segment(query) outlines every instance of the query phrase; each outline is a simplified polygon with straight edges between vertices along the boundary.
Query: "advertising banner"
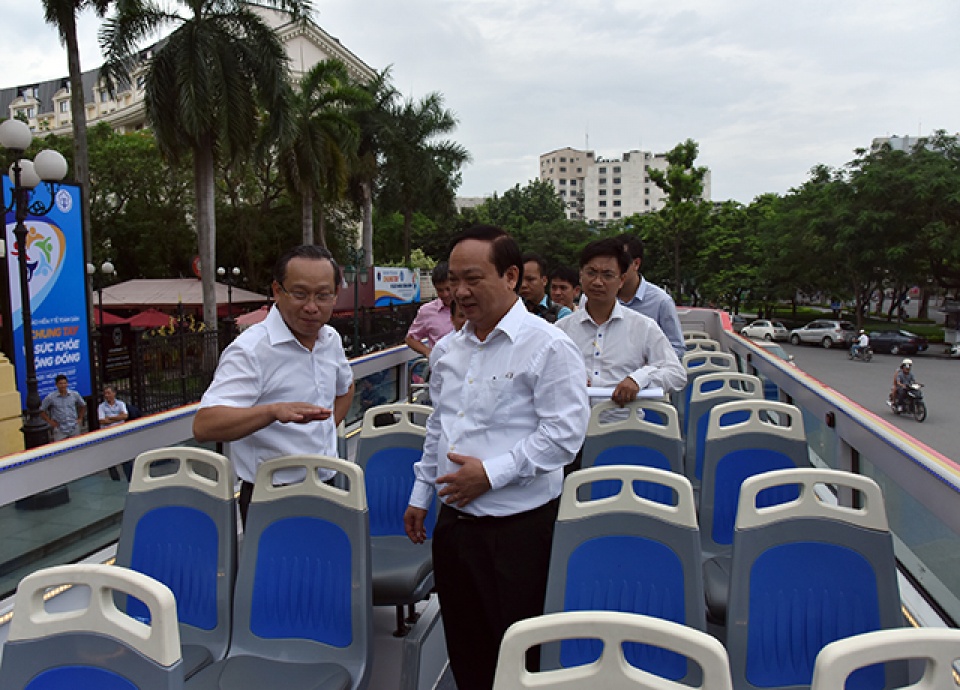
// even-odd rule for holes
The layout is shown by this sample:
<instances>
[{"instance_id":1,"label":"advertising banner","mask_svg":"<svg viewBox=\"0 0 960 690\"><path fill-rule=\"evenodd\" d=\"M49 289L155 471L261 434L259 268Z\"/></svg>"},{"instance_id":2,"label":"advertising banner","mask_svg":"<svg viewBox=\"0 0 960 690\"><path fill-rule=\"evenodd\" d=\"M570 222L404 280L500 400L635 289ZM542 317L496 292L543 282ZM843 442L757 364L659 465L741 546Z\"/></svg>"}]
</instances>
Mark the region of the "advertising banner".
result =
<instances>
[{"instance_id":1,"label":"advertising banner","mask_svg":"<svg viewBox=\"0 0 960 690\"><path fill-rule=\"evenodd\" d=\"M376 267L374 271L375 275L375 306L389 306L395 304L405 304L420 302L420 292L419 271L401 267Z\"/></svg>"},{"instance_id":2,"label":"advertising banner","mask_svg":"<svg viewBox=\"0 0 960 690\"><path fill-rule=\"evenodd\" d=\"M18 247L14 233L16 223L14 213L7 213L5 219L5 241L9 280L8 293L11 303L17 384L25 408L26 386L24 339L19 276L19 252L25 252L32 313L35 365L41 398L55 389L54 378L63 373L69 378L70 387L85 397L91 395L86 278L79 187L71 184L57 184L52 209L44 216L28 216L25 222L27 233L25 247ZM42 184L33 191L31 199L46 205L50 202L48 185ZM12 184L7 176L3 176L3 195L5 201L12 197Z\"/></svg>"}]
</instances>

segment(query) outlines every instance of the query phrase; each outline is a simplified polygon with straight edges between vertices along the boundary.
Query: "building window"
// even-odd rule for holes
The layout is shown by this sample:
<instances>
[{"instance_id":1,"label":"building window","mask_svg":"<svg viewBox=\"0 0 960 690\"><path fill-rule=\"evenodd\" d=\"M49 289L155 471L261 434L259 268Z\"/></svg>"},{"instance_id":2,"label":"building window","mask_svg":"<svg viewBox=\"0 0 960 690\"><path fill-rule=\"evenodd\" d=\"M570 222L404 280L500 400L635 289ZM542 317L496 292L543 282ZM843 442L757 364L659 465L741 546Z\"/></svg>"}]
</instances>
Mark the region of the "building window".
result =
<instances>
[{"instance_id":1,"label":"building window","mask_svg":"<svg viewBox=\"0 0 960 690\"><path fill-rule=\"evenodd\" d=\"M614 195L619 195L621 194L621 190L619 189L614 189L613 192Z\"/></svg>"},{"instance_id":2,"label":"building window","mask_svg":"<svg viewBox=\"0 0 960 690\"><path fill-rule=\"evenodd\" d=\"M601 189L597 191L600 196L605 196L606 194L606 190L602 189Z\"/></svg>"},{"instance_id":3,"label":"building window","mask_svg":"<svg viewBox=\"0 0 960 690\"><path fill-rule=\"evenodd\" d=\"M650 188L645 188L644 191L645 194L648 195L650 194Z\"/></svg>"},{"instance_id":4,"label":"building window","mask_svg":"<svg viewBox=\"0 0 960 690\"><path fill-rule=\"evenodd\" d=\"M109 99L109 92L106 90L102 90L100 93L100 102L103 103L107 102Z\"/></svg>"},{"instance_id":5,"label":"building window","mask_svg":"<svg viewBox=\"0 0 960 690\"><path fill-rule=\"evenodd\" d=\"M607 171L606 167L600 167L599 169L599 173L604 174L607 172Z\"/></svg>"},{"instance_id":6,"label":"building window","mask_svg":"<svg viewBox=\"0 0 960 690\"><path fill-rule=\"evenodd\" d=\"M644 205L646 206L650 206L650 202L649 199L645 199L644 201Z\"/></svg>"},{"instance_id":7,"label":"building window","mask_svg":"<svg viewBox=\"0 0 960 690\"><path fill-rule=\"evenodd\" d=\"M621 200L614 200L613 205L614 207L618 207L621 206Z\"/></svg>"},{"instance_id":8,"label":"building window","mask_svg":"<svg viewBox=\"0 0 960 690\"><path fill-rule=\"evenodd\" d=\"M648 176L644 178L644 182L646 183L650 183L650 179Z\"/></svg>"},{"instance_id":9,"label":"building window","mask_svg":"<svg viewBox=\"0 0 960 690\"><path fill-rule=\"evenodd\" d=\"M553 174L554 170L555 169L551 168L549 170L549 174Z\"/></svg>"},{"instance_id":10,"label":"building window","mask_svg":"<svg viewBox=\"0 0 960 690\"><path fill-rule=\"evenodd\" d=\"M60 102L59 107L59 111L62 113L66 113L70 111L70 102L65 100Z\"/></svg>"},{"instance_id":11,"label":"building window","mask_svg":"<svg viewBox=\"0 0 960 690\"><path fill-rule=\"evenodd\" d=\"M570 181L570 185L572 186L576 186L577 182L577 180L575 179L571 179Z\"/></svg>"},{"instance_id":12,"label":"building window","mask_svg":"<svg viewBox=\"0 0 960 690\"><path fill-rule=\"evenodd\" d=\"M560 162L566 162L566 158L564 157L560 157Z\"/></svg>"},{"instance_id":13,"label":"building window","mask_svg":"<svg viewBox=\"0 0 960 690\"><path fill-rule=\"evenodd\" d=\"M649 169L649 165L644 164L644 171L648 171Z\"/></svg>"},{"instance_id":14,"label":"building window","mask_svg":"<svg viewBox=\"0 0 960 690\"><path fill-rule=\"evenodd\" d=\"M605 207L607 206L607 202L605 200L602 200L598 202L600 207Z\"/></svg>"},{"instance_id":15,"label":"building window","mask_svg":"<svg viewBox=\"0 0 960 690\"><path fill-rule=\"evenodd\" d=\"M557 181L561 185L566 185L566 181L567 182L565 179L561 179Z\"/></svg>"},{"instance_id":16,"label":"building window","mask_svg":"<svg viewBox=\"0 0 960 690\"><path fill-rule=\"evenodd\" d=\"M599 217L602 218L606 218L607 216L606 212L599 212Z\"/></svg>"},{"instance_id":17,"label":"building window","mask_svg":"<svg viewBox=\"0 0 960 690\"><path fill-rule=\"evenodd\" d=\"M613 169L613 173L620 173L621 171L621 167L619 166L614 166Z\"/></svg>"},{"instance_id":18,"label":"building window","mask_svg":"<svg viewBox=\"0 0 960 690\"><path fill-rule=\"evenodd\" d=\"M613 184L620 184L621 182L621 178L617 177L616 177L614 178L613 179Z\"/></svg>"},{"instance_id":19,"label":"building window","mask_svg":"<svg viewBox=\"0 0 960 690\"><path fill-rule=\"evenodd\" d=\"M578 173L582 173L582 167L578 167L577 170Z\"/></svg>"},{"instance_id":20,"label":"building window","mask_svg":"<svg viewBox=\"0 0 960 690\"><path fill-rule=\"evenodd\" d=\"M613 218L617 218L621 217L621 213L618 211L613 212Z\"/></svg>"},{"instance_id":21,"label":"building window","mask_svg":"<svg viewBox=\"0 0 960 690\"><path fill-rule=\"evenodd\" d=\"M562 173L567 171L567 170L565 166L561 166L559 169L560 172Z\"/></svg>"},{"instance_id":22,"label":"building window","mask_svg":"<svg viewBox=\"0 0 960 690\"><path fill-rule=\"evenodd\" d=\"M600 183L598 184L604 185L607 183L607 179L605 178L599 178L598 182Z\"/></svg>"}]
</instances>

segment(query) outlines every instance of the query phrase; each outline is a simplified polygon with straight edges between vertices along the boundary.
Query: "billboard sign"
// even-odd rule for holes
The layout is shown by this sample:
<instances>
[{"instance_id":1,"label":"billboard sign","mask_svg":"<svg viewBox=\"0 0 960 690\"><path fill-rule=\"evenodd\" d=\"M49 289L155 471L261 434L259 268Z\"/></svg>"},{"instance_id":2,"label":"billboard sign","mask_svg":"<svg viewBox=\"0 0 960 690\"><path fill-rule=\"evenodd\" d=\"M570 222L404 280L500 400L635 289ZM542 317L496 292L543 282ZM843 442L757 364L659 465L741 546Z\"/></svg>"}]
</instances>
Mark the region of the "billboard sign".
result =
<instances>
[{"instance_id":1,"label":"billboard sign","mask_svg":"<svg viewBox=\"0 0 960 690\"><path fill-rule=\"evenodd\" d=\"M26 384L23 320L20 295L19 262L20 253L25 251L32 317L35 362L40 398L55 389L54 377L62 373L69 377L70 387L85 397L92 393L87 306L86 278L79 187L71 184L57 184L51 210L44 216L28 216L25 222L27 233L25 247L18 247L14 233L16 222L14 212L5 215L5 241L9 283L7 292L11 301L13 333L18 388L25 408ZM30 197L46 205L50 202L48 186L44 184L37 187ZM3 176L3 195L5 200L12 197L12 184L7 176Z\"/></svg>"},{"instance_id":2,"label":"billboard sign","mask_svg":"<svg viewBox=\"0 0 960 690\"><path fill-rule=\"evenodd\" d=\"M402 267L377 267L374 269L375 275L375 306L389 306L395 304L405 304L416 303L420 301L420 291L419 270Z\"/></svg>"}]
</instances>

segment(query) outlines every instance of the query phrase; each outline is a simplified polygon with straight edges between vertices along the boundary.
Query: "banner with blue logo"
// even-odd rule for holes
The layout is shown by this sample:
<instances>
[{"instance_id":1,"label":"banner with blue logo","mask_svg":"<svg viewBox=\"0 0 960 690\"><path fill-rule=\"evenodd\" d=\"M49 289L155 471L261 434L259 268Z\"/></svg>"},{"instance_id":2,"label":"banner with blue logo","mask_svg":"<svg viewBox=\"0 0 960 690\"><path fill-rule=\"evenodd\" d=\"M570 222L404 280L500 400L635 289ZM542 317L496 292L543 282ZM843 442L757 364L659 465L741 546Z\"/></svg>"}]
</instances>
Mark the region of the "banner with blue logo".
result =
<instances>
[{"instance_id":1,"label":"banner with blue logo","mask_svg":"<svg viewBox=\"0 0 960 690\"><path fill-rule=\"evenodd\" d=\"M89 338L86 300L87 292L79 186L59 183L54 192L54 204L45 216L28 216L25 222L27 233L25 247L18 247L14 233L16 222L14 212L7 213L5 219L5 242L12 316L17 383L23 404L26 408L26 383L23 320L20 294L19 263L20 252L25 251L32 317L35 363L41 398L55 389L55 376L65 374L69 380L69 386L85 397L92 394ZM32 192L31 201L38 201L45 206L49 204L49 187L42 183ZM7 176L3 176L3 196L5 203L12 196L12 184Z\"/></svg>"},{"instance_id":2,"label":"banner with blue logo","mask_svg":"<svg viewBox=\"0 0 960 690\"><path fill-rule=\"evenodd\" d=\"M395 304L408 304L420 301L420 292L419 271L415 269L390 267L375 267L375 306L387 306Z\"/></svg>"}]
</instances>

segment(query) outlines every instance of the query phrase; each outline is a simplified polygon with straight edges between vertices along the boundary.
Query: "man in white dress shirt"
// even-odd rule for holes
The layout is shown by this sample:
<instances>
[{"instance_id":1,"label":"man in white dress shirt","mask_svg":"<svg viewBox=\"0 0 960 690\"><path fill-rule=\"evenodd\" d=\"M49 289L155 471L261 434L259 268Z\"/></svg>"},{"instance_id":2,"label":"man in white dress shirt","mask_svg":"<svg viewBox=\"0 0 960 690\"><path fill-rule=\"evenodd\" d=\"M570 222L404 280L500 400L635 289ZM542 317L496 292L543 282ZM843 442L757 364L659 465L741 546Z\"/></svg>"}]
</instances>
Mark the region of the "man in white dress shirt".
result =
<instances>
[{"instance_id":1,"label":"man in white dress shirt","mask_svg":"<svg viewBox=\"0 0 960 690\"><path fill-rule=\"evenodd\" d=\"M213 381L203 397L193 425L194 437L201 442L230 442L230 455L242 486L239 503L244 522L259 464L266 460L290 454L309 453L337 456L336 426L345 418L352 401L354 389L352 371L345 356L339 334L328 324L341 282L340 270L329 251L316 245L302 245L289 251L279 259L274 270L273 292L275 304L264 321L246 330L223 352ZM279 481L296 481L298 477L275 477Z\"/></svg>"},{"instance_id":2,"label":"man in white dress shirt","mask_svg":"<svg viewBox=\"0 0 960 690\"><path fill-rule=\"evenodd\" d=\"M583 249L580 258L580 283L587 300L585 307L556 323L557 327L565 332L575 343L583 356L590 386L615 388L611 398L621 406L636 399L640 390L647 387L661 387L666 392L682 388L686 382L686 374L669 341L655 321L624 306L617 298L630 265L630 257L619 238L608 238L592 242Z\"/></svg>"},{"instance_id":3,"label":"man in white dress shirt","mask_svg":"<svg viewBox=\"0 0 960 690\"><path fill-rule=\"evenodd\" d=\"M433 562L451 668L459 690L488 689L492 686L500 642L506 629L518 620L542 614L553 531L565 465L572 461L584 438L588 416L586 370L577 348L559 329L527 311L516 291L524 269L517 243L497 227L475 226L453 240L448 273L456 302L469 322L445 341L445 352L434 363L429 387L435 410L428 420L423 458L415 467L416 480L404 518L407 534L416 544L425 541L424 518L437 490L442 504L433 539Z\"/></svg>"}]
</instances>

